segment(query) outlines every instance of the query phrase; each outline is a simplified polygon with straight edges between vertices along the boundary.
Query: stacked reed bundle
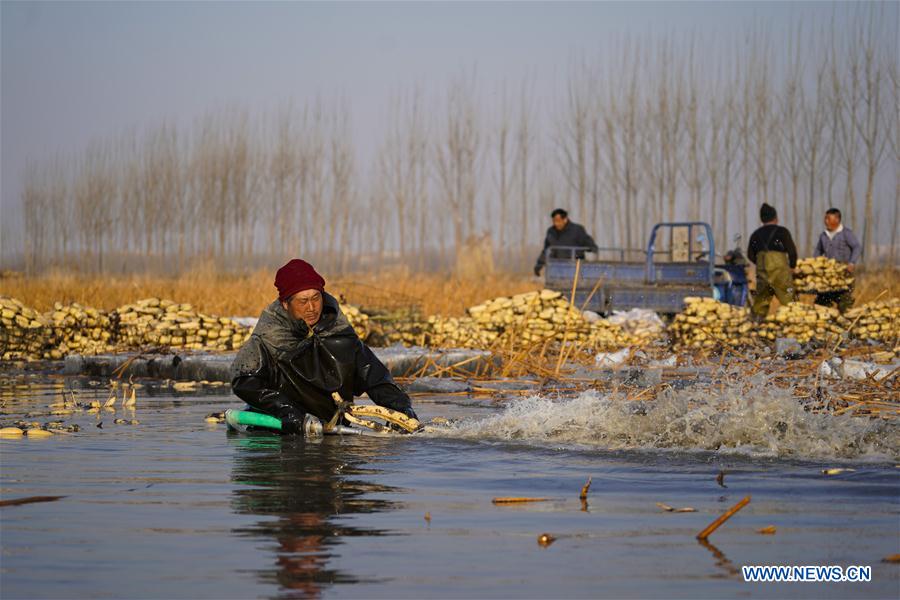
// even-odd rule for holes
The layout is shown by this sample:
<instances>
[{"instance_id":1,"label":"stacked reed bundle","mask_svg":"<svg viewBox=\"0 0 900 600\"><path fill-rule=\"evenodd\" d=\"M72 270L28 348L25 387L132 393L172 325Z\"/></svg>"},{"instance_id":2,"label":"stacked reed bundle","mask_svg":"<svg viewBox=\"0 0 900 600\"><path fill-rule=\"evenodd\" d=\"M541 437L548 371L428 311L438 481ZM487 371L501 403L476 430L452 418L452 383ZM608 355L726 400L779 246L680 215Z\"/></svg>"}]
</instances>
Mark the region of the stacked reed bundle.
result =
<instances>
[{"instance_id":1,"label":"stacked reed bundle","mask_svg":"<svg viewBox=\"0 0 900 600\"><path fill-rule=\"evenodd\" d=\"M854 280L844 263L823 256L814 258L800 259L797 264L794 275L795 289L800 293L832 292L848 290L853 284Z\"/></svg>"},{"instance_id":2,"label":"stacked reed bundle","mask_svg":"<svg viewBox=\"0 0 900 600\"><path fill-rule=\"evenodd\" d=\"M251 330L226 317L218 317L195 311L190 304L179 304L172 301L155 298L148 298L117 308L112 317L117 325L119 344L129 347L162 346L180 349L225 351L239 348L250 336Z\"/></svg>"},{"instance_id":3,"label":"stacked reed bundle","mask_svg":"<svg viewBox=\"0 0 900 600\"><path fill-rule=\"evenodd\" d=\"M778 338L793 338L803 344L813 341L824 343L833 343L848 329L849 323L836 308L793 302L788 305L779 307L775 313L768 316L756 331L758 337L763 340L774 340Z\"/></svg>"},{"instance_id":4,"label":"stacked reed bundle","mask_svg":"<svg viewBox=\"0 0 900 600\"><path fill-rule=\"evenodd\" d=\"M7 360L25 358L40 358L51 334L51 331L45 318L36 311L26 306L14 298L0 297L0 358Z\"/></svg>"},{"instance_id":5,"label":"stacked reed bundle","mask_svg":"<svg viewBox=\"0 0 900 600\"><path fill-rule=\"evenodd\" d=\"M734 347L751 345L755 342L754 329L748 309L717 301L711 298L689 297L685 299L686 307L684 311L676 315L669 329L675 349L710 349L723 344Z\"/></svg>"},{"instance_id":6,"label":"stacked reed bundle","mask_svg":"<svg viewBox=\"0 0 900 600\"><path fill-rule=\"evenodd\" d=\"M900 298L893 298L885 301L874 301L852 309L847 312L845 316L852 326L850 332L853 337L863 340L870 340L878 342L884 342L895 345L900 343Z\"/></svg>"}]
</instances>

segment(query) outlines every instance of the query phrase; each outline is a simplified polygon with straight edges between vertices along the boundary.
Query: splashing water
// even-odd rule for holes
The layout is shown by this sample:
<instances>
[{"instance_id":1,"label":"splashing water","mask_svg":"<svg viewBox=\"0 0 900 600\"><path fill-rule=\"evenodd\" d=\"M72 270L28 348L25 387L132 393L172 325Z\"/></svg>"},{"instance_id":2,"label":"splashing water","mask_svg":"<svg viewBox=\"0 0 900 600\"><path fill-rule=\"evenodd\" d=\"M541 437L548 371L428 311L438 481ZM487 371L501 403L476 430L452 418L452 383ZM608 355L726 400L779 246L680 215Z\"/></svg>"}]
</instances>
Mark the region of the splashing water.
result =
<instances>
[{"instance_id":1,"label":"splashing water","mask_svg":"<svg viewBox=\"0 0 900 600\"><path fill-rule=\"evenodd\" d=\"M762 456L790 457L808 459L866 459L897 460L900 455L900 426L889 421L808 412L789 390L766 385L764 379L756 378L732 384L721 389L698 385L679 390L667 389L654 400L629 402L622 394L602 394L590 390L572 399L556 399L534 396L512 402L502 412L483 419L467 420L435 429L433 434L464 439L514 440L543 444L583 445L606 449L666 449L690 451L715 451Z\"/></svg>"}]
</instances>

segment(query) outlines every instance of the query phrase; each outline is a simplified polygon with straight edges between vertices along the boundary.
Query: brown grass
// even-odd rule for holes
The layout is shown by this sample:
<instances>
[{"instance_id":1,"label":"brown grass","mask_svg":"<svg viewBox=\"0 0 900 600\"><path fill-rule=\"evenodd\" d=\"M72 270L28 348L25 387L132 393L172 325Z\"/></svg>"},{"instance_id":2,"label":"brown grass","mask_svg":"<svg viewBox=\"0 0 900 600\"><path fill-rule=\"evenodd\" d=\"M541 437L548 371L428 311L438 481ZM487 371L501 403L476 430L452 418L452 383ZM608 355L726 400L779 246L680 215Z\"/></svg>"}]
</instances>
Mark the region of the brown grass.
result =
<instances>
[{"instance_id":1,"label":"brown grass","mask_svg":"<svg viewBox=\"0 0 900 600\"><path fill-rule=\"evenodd\" d=\"M863 270L857 273L854 296L856 305L870 301L881 295L881 300L900 297L900 267L882 267L877 269Z\"/></svg>"},{"instance_id":2,"label":"brown grass","mask_svg":"<svg viewBox=\"0 0 900 600\"><path fill-rule=\"evenodd\" d=\"M73 302L107 311L145 297L159 297L192 304L197 309L211 314L235 316L255 316L278 295L273 285L274 272L260 271L245 276L221 275L210 272L196 271L177 277L161 277L142 275L111 278L87 276L57 272L37 277L10 276L0 279L0 295L11 296L42 312L51 309L56 301L65 304ZM373 309L417 309L423 314L462 315L467 307L493 297L540 289L540 284L533 278L503 274L476 279L457 279L448 275L411 273L403 270L393 270L388 272L349 274L332 280L326 275L326 291L343 296L349 303Z\"/></svg>"},{"instance_id":3,"label":"brown grass","mask_svg":"<svg viewBox=\"0 0 900 600\"><path fill-rule=\"evenodd\" d=\"M255 316L276 297L272 272L260 271L245 276L221 275L208 271L194 271L178 277L163 277L136 275L112 279L58 272L32 278L13 275L0 278L0 295L11 296L40 311L50 310L55 302L69 303L74 302L107 310L147 297L159 297L190 303L202 311L218 315L241 316ZM538 289L542 286L535 278L501 273L480 278L460 279L444 274L431 273L425 274L396 269L390 271L350 274L328 280L326 289L333 294L342 294L348 302L371 309L390 309L413 308L424 314L463 315L465 308L490 298ZM882 268L858 273L855 295L857 305L870 301L886 290L881 299L900 297L900 268Z\"/></svg>"}]
</instances>

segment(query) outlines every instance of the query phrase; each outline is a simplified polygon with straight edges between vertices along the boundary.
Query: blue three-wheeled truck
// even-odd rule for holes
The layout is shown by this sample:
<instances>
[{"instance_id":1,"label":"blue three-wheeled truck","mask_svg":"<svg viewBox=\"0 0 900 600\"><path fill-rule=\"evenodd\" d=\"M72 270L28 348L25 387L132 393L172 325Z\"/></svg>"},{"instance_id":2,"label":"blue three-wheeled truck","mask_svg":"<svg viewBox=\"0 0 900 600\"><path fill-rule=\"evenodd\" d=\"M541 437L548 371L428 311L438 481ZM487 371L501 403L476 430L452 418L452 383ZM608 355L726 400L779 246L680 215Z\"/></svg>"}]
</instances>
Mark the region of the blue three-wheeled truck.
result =
<instances>
[{"instance_id":1,"label":"blue three-wheeled truck","mask_svg":"<svg viewBox=\"0 0 900 600\"><path fill-rule=\"evenodd\" d=\"M546 252L545 287L570 295L577 267L579 274L575 296L575 305L602 314L637 308L647 309L664 314L673 314L682 311L687 296L711 297L739 306L747 305L748 294L746 265L739 251L729 252L726 262L716 265L713 233L709 224L702 222L657 223L652 229L645 249L598 248L596 260L589 256L587 247L551 247Z\"/></svg>"}]
</instances>

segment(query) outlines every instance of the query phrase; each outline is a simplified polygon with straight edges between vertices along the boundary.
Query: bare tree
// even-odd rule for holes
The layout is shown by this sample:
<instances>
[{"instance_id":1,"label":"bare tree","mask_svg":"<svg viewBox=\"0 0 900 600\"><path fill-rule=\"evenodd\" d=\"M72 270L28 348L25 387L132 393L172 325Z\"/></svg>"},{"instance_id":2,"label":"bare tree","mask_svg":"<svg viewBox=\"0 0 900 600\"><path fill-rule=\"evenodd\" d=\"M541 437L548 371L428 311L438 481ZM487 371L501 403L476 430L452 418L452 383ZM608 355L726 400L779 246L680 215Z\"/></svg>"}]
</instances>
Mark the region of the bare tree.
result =
<instances>
[{"instance_id":1,"label":"bare tree","mask_svg":"<svg viewBox=\"0 0 900 600\"><path fill-rule=\"evenodd\" d=\"M690 44L687 62L688 77L687 84L687 98L685 124L687 143L687 161L683 168L689 196L689 219L693 221L700 220L701 210L702 193L705 186L706 175L703 171L702 155L705 138L704 125L699 116L700 109L699 100L700 91L695 70L696 68L693 50L693 39Z\"/></svg>"},{"instance_id":2,"label":"bare tree","mask_svg":"<svg viewBox=\"0 0 900 600\"><path fill-rule=\"evenodd\" d=\"M816 73L815 95L813 99L803 112L804 163L808 184L807 209L805 215L805 234L802 239L802 246L807 254L812 253L813 241L813 228L818 219L816 204L821 192L817 192L817 185L821 177L827 155L822 148L827 125L827 94L826 90L827 62L823 61L817 66ZM797 221L798 228L802 221Z\"/></svg>"},{"instance_id":3,"label":"bare tree","mask_svg":"<svg viewBox=\"0 0 900 600\"><path fill-rule=\"evenodd\" d=\"M855 126L859 134L864 152L865 178L865 212L862 237L864 261L871 262L875 241L875 224L873 210L875 179L877 171L888 137L882 125L883 111L881 94L884 80L886 76L884 62L879 44L881 14L876 14L874 6L870 5L866 28L859 32L858 49L862 54L861 106L855 122Z\"/></svg>"},{"instance_id":4,"label":"bare tree","mask_svg":"<svg viewBox=\"0 0 900 600\"><path fill-rule=\"evenodd\" d=\"M300 156L297 146L293 107L286 106L274 117L274 148L268 160L268 176L271 198L262 212L266 223L267 254L271 257L279 256L279 245L287 243L297 235L296 221L292 216L296 210L303 209L298 205L301 200L298 196Z\"/></svg>"},{"instance_id":5,"label":"bare tree","mask_svg":"<svg viewBox=\"0 0 900 600\"><path fill-rule=\"evenodd\" d=\"M22 197L25 247L26 269L30 272L34 272L43 264L47 236L45 229L46 221L43 216L47 213L47 196L44 183L36 167L31 166L25 172Z\"/></svg>"},{"instance_id":6,"label":"bare tree","mask_svg":"<svg viewBox=\"0 0 900 600\"><path fill-rule=\"evenodd\" d=\"M96 262L97 273L104 273L104 252L117 216L114 202L116 191L115 180L110 168L109 148L96 143L86 153L76 178L74 189L74 199L77 212L77 223L81 237L81 247L86 255Z\"/></svg>"},{"instance_id":7,"label":"bare tree","mask_svg":"<svg viewBox=\"0 0 900 600\"><path fill-rule=\"evenodd\" d=\"M805 107L805 97L802 76L804 69L801 52L803 44L801 31L798 26L798 32L789 38L789 47L790 63L787 70L780 100L781 108L779 116L780 149L784 155L785 173L789 181L789 198L792 217L791 222L793 228L800 223L800 188L803 169L804 151L802 140L801 123Z\"/></svg>"},{"instance_id":8,"label":"bare tree","mask_svg":"<svg viewBox=\"0 0 900 600\"><path fill-rule=\"evenodd\" d=\"M731 190L734 172L737 167L736 158L739 147L738 129L739 125L739 112L735 90L736 85L723 92L724 96L722 107L724 112L721 149L719 155L722 162L722 212L721 225L722 229L721 238L725 244L729 244L728 233L729 229L729 207L732 201Z\"/></svg>"},{"instance_id":9,"label":"bare tree","mask_svg":"<svg viewBox=\"0 0 900 600\"><path fill-rule=\"evenodd\" d=\"M892 94L892 106L896 108L888 113L891 118L891 147L893 156L895 181L894 186L893 223L890 239L889 264L896 265L897 254L898 230L900 230L900 116L897 111L897 107L900 107L900 70L898 64L897 57L893 56L889 63L889 70Z\"/></svg>"},{"instance_id":10,"label":"bare tree","mask_svg":"<svg viewBox=\"0 0 900 600\"><path fill-rule=\"evenodd\" d=\"M527 239L530 232L529 227L529 216L531 209L531 180L529 176L532 169L532 146L534 142L532 97L527 80L523 80L519 97L519 107L516 134L516 150L514 168L518 185L518 197L521 219L520 252L521 258L525 261L528 245Z\"/></svg>"},{"instance_id":11,"label":"bare tree","mask_svg":"<svg viewBox=\"0 0 900 600\"><path fill-rule=\"evenodd\" d=\"M565 105L557 123L556 143L559 151L559 164L566 181L577 200L579 219L585 219L587 214L588 180L588 147L590 131L591 109L594 105L591 99L596 93L596 78L594 70L582 60L570 66Z\"/></svg>"},{"instance_id":12,"label":"bare tree","mask_svg":"<svg viewBox=\"0 0 900 600\"><path fill-rule=\"evenodd\" d=\"M510 104L505 83L504 83L499 94L500 102L495 119L494 139L496 155L496 168L494 172L494 178L499 204L499 218L494 221L498 236L498 246L501 251L506 252L505 234L508 223L508 209L509 201L512 191L512 180L510 176L512 159L511 142L512 129Z\"/></svg>"},{"instance_id":13,"label":"bare tree","mask_svg":"<svg viewBox=\"0 0 900 600\"><path fill-rule=\"evenodd\" d=\"M350 110L344 102L333 115L330 136L330 171L332 195L330 204L332 209L328 219L333 225L330 241L329 255L332 261L337 257L336 267L345 270L349 260L348 251L349 245L350 219L354 209L354 197L355 191L353 187L355 165L351 133ZM336 244L341 251L335 250Z\"/></svg>"},{"instance_id":14,"label":"bare tree","mask_svg":"<svg viewBox=\"0 0 900 600\"><path fill-rule=\"evenodd\" d=\"M465 236L474 232L474 212L477 183L476 159L479 153L479 137L477 129L476 116L471 82L464 77L451 84L446 101L446 116L442 128L442 139L435 147L435 168L440 189L446 205L450 208L453 225L454 248L461 248Z\"/></svg>"}]
</instances>

